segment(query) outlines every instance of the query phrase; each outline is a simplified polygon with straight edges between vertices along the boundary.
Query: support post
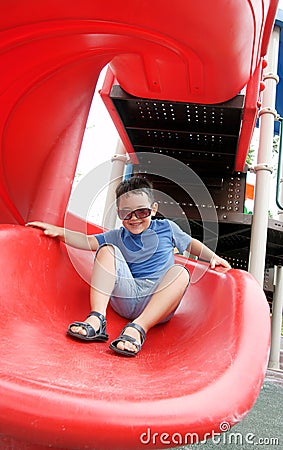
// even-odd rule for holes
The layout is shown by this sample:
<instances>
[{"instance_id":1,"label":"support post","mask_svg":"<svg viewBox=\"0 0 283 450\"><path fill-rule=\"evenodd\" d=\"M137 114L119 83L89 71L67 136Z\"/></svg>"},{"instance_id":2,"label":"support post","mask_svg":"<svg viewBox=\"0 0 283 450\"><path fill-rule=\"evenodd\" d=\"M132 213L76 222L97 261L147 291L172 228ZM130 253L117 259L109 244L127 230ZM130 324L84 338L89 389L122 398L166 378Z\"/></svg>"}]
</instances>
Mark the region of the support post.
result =
<instances>
[{"instance_id":1,"label":"support post","mask_svg":"<svg viewBox=\"0 0 283 450\"><path fill-rule=\"evenodd\" d=\"M122 180L124 172L125 165L129 159L126 153L123 143L119 140L116 148L116 152L112 159L112 167L105 205L104 210L103 217L103 221L102 225L106 228L111 229L115 228L117 217L116 208L116 204L115 191L117 186Z\"/></svg>"},{"instance_id":2,"label":"support post","mask_svg":"<svg viewBox=\"0 0 283 450\"><path fill-rule=\"evenodd\" d=\"M277 266L275 277L276 282L275 285L275 290L273 298L272 309L272 322L271 329L272 327L271 343L271 347L268 367L271 369L280 370L280 358L281 336L282 319L283 301L283 266Z\"/></svg>"},{"instance_id":3,"label":"support post","mask_svg":"<svg viewBox=\"0 0 283 450\"><path fill-rule=\"evenodd\" d=\"M273 31L269 46L267 58L268 64L264 74L264 79L266 86L262 96L262 108L260 112L260 131L259 146L257 164L255 168L256 176L256 185L254 211L251 233L251 237L249 261L249 270L263 287L266 250L268 222L268 216L270 189L270 183L272 170L271 166L273 142L274 122L277 115L275 108L276 88L278 80L277 72L279 45L280 29L276 26Z\"/></svg>"}]
</instances>

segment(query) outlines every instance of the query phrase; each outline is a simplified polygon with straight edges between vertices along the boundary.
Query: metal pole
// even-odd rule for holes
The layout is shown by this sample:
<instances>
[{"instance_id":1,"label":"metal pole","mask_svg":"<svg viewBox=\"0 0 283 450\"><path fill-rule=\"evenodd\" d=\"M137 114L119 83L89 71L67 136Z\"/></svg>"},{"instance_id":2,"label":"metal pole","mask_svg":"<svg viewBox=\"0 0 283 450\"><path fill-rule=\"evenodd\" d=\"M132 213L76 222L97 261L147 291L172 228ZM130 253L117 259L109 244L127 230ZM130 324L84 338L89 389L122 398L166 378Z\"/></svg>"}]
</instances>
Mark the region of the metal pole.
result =
<instances>
[{"instance_id":1,"label":"metal pole","mask_svg":"<svg viewBox=\"0 0 283 450\"><path fill-rule=\"evenodd\" d=\"M260 131L259 146L257 164L254 169L256 173L256 185L254 211L251 233L250 253L249 262L249 270L263 287L266 249L268 222L268 216L271 175L272 171L271 167L273 140L274 121L277 115L275 108L276 88L278 80L277 72L279 45L280 29L276 26L273 31L269 46L267 58L268 64L264 74L264 79L266 86L262 96L262 108L260 112Z\"/></svg>"},{"instance_id":2,"label":"metal pole","mask_svg":"<svg viewBox=\"0 0 283 450\"><path fill-rule=\"evenodd\" d=\"M115 228L116 223L117 219L115 197L115 191L117 186L122 179L124 172L125 165L129 159L126 153L123 143L119 139L116 149L116 154L112 158L112 167L105 205L104 209L103 220L102 226L106 228L111 229Z\"/></svg>"},{"instance_id":3,"label":"metal pole","mask_svg":"<svg viewBox=\"0 0 283 450\"><path fill-rule=\"evenodd\" d=\"M283 267L278 265L276 272L276 283L272 306L272 326L271 347L268 368L279 370L280 368L280 357L281 335L282 320L283 300Z\"/></svg>"}]
</instances>

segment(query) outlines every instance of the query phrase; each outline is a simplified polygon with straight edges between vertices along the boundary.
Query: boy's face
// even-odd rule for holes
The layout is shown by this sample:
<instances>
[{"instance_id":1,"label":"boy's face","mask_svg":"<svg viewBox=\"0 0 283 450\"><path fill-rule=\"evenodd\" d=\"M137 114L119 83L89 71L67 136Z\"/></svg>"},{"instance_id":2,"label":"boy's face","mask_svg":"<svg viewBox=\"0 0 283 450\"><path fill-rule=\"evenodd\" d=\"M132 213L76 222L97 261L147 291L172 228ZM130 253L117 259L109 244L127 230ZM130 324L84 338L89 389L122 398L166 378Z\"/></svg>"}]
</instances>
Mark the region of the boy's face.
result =
<instances>
[{"instance_id":1,"label":"boy's face","mask_svg":"<svg viewBox=\"0 0 283 450\"><path fill-rule=\"evenodd\" d=\"M157 211L158 204L155 201L152 205L146 193L132 193L130 192L123 195L119 198L119 203L118 210L122 212L123 216L134 211L138 209L148 208L152 210L148 217L139 218L133 213L128 220L122 220L123 226L129 231L134 234L139 234L146 230L150 225L151 221L151 217L155 215Z\"/></svg>"}]
</instances>

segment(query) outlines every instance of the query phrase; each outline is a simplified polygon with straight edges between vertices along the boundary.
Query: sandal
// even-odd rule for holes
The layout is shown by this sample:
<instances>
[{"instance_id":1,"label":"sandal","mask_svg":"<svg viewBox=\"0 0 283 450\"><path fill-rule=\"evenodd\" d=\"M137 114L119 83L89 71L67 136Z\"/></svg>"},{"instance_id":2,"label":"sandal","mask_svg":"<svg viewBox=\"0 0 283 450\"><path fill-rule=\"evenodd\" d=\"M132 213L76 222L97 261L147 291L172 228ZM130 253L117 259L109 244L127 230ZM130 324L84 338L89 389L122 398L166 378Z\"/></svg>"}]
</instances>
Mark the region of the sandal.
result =
<instances>
[{"instance_id":1,"label":"sandal","mask_svg":"<svg viewBox=\"0 0 283 450\"><path fill-rule=\"evenodd\" d=\"M85 322L74 322L69 325L67 332L70 336L81 340L90 341L98 341L103 342L107 341L109 337L106 333L106 318L101 314L95 311L91 311L87 317L95 316L99 318L100 322L100 327L97 332L89 323ZM71 328L74 326L79 326L86 330L87 335L83 335L72 331Z\"/></svg>"},{"instance_id":2,"label":"sandal","mask_svg":"<svg viewBox=\"0 0 283 450\"><path fill-rule=\"evenodd\" d=\"M120 336L113 341L111 343L109 347L116 352L125 356L136 356L139 351L140 351L142 346L144 343L146 336L146 334L143 328L139 325L135 323L128 323L123 329L121 332ZM126 334L123 334L124 332L128 327L130 327L134 328L139 331L139 332L141 336L141 343L137 342L134 338ZM124 350L120 350L117 346L118 342L129 342L136 346L138 351L134 352L125 349Z\"/></svg>"}]
</instances>

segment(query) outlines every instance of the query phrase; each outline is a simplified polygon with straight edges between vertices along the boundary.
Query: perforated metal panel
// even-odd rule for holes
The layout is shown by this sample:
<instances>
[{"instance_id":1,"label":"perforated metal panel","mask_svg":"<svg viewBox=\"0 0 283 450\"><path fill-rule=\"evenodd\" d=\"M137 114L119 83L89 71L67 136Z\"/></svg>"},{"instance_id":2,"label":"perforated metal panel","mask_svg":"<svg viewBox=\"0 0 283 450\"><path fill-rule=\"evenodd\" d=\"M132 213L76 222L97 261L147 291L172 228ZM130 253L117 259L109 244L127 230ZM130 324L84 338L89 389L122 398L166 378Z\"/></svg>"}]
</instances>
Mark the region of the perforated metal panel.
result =
<instances>
[{"instance_id":1,"label":"perforated metal panel","mask_svg":"<svg viewBox=\"0 0 283 450\"><path fill-rule=\"evenodd\" d=\"M157 193L157 200L164 216L174 219L185 216L190 219L200 219L204 215L209 216L210 209L215 209L219 220L229 218L230 214L243 213L244 207L245 194L246 174L242 173L235 174L226 178L208 178L202 179L200 184L192 184L191 180L185 181L186 173L184 170L184 178L180 180L180 184L175 183L169 179L165 179L159 176L153 175L151 171L151 161L144 153L141 159L141 164L134 166L134 173L139 173L151 180ZM206 195L202 196L202 192L205 187L209 191L211 198ZM166 194L166 196L162 196L162 192ZM198 202L194 199L200 199Z\"/></svg>"},{"instance_id":2,"label":"perforated metal panel","mask_svg":"<svg viewBox=\"0 0 283 450\"><path fill-rule=\"evenodd\" d=\"M178 159L186 164L201 176L222 176L233 173L244 103L244 95L239 95L227 102L213 105L205 105L144 99L131 96L122 90L120 86L114 85L110 96L135 152L144 152L164 154Z\"/></svg>"},{"instance_id":3,"label":"perforated metal panel","mask_svg":"<svg viewBox=\"0 0 283 450\"><path fill-rule=\"evenodd\" d=\"M149 100L130 96L118 86L113 86L110 96L135 152L137 152L139 163L133 167L133 172L152 179L155 190L160 191L159 205L162 215L175 220L184 230L189 232L196 238L203 241L203 234L207 224L202 221L202 211L215 208L219 227L218 234L217 253L230 261L233 267L248 270L248 264L252 216L243 213L244 205L246 174L233 172L243 110L244 96L240 94L228 102L215 105L205 105L176 102ZM185 171L181 184L185 189L173 182L151 173L151 154L168 155L182 162L196 172L210 193L213 201L197 204L194 200L196 191L203 187L199 184L186 185ZM283 264L283 223L269 219L266 268Z\"/></svg>"},{"instance_id":4,"label":"perforated metal panel","mask_svg":"<svg viewBox=\"0 0 283 450\"><path fill-rule=\"evenodd\" d=\"M249 252L250 248L250 242L252 219L252 215L248 214L237 214L226 219L219 220L218 225L218 234L217 253L229 260L233 268L248 269ZM283 223L277 221L273 219L269 219L268 224L268 231L266 253L266 269L272 268L276 265L283 265ZM200 221L194 220L187 220L183 218L176 221L185 231L191 231L193 237L202 241L204 236L203 231L205 224ZM231 221L232 217L235 220Z\"/></svg>"}]
</instances>

